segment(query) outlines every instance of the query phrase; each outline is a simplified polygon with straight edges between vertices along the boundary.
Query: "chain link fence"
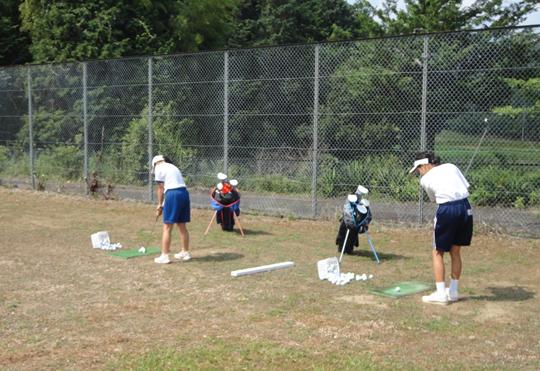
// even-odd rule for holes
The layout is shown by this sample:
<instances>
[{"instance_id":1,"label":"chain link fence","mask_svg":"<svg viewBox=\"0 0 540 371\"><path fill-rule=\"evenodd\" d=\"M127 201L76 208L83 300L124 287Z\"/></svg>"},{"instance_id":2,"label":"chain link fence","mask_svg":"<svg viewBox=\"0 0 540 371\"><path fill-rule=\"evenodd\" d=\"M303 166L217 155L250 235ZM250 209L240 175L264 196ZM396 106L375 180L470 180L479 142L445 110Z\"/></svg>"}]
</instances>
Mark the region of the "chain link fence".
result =
<instances>
[{"instance_id":1,"label":"chain link fence","mask_svg":"<svg viewBox=\"0 0 540 371\"><path fill-rule=\"evenodd\" d=\"M540 26L375 39L323 44L298 45L48 65L0 68L0 179L3 184L106 197L154 200L149 164L152 156L159 153L169 155L186 176L195 207L208 208L210 188L217 182L216 172L223 171L240 181L243 209L269 214L314 218L333 218L339 214L347 194L361 184L370 190L369 197L376 220L419 224L431 222L435 206L427 201L416 177L407 174L416 151L425 149L437 151L443 162L454 162L469 178L477 226L540 237Z\"/></svg>"}]
</instances>

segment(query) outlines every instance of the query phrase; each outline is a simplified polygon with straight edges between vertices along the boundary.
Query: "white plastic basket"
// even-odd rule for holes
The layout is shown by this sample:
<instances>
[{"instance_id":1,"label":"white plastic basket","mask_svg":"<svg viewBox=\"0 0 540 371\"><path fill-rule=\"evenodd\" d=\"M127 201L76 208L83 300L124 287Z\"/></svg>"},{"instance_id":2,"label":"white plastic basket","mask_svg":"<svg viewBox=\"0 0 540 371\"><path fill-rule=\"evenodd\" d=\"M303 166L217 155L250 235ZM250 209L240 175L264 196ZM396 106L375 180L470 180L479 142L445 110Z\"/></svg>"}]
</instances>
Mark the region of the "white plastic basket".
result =
<instances>
[{"instance_id":1,"label":"white plastic basket","mask_svg":"<svg viewBox=\"0 0 540 371\"><path fill-rule=\"evenodd\" d=\"M107 231L100 231L91 235L91 240L93 249L94 248L102 248L103 245L108 245L110 244L110 240L109 235Z\"/></svg>"},{"instance_id":2,"label":"white plastic basket","mask_svg":"<svg viewBox=\"0 0 540 371\"><path fill-rule=\"evenodd\" d=\"M318 274L320 279L323 280L327 279L332 276L339 277L340 273L339 261L338 261L337 257L328 258L323 260L319 260L317 263Z\"/></svg>"}]
</instances>

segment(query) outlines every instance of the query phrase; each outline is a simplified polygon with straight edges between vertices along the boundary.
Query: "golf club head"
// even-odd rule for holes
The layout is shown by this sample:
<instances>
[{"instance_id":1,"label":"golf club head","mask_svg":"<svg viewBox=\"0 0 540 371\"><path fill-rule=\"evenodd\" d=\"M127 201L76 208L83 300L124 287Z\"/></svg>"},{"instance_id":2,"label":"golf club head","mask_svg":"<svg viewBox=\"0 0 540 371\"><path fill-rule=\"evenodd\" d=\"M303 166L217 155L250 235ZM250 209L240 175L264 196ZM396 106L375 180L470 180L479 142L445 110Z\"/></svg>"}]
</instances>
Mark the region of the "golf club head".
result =
<instances>
[{"instance_id":1,"label":"golf club head","mask_svg":"<svg viewBox=\"0 0 540 371\"><path fill-rule=\"evenodd\" d=\"M232 186L236 187L238 184L238 180L234 179L233 179L229 182Z\"/></svg>"},{"instance_id":2,"label":"golf club head","mask_svg":"<svg viewBox=\"0 0 540 371\"><path fill-rule=\"evenodd\" d=\"M357 209L361 214L365 214L367 213L367 209L364 205L360 204L357 204L356 209L357 207Z\"/></svg>"},{"instance_id":3,"label":"golf club head","mask_svg":"<svg viewBox=\"0 0 540 371\"><path fill-rule=\"evenodd\" d=\"M366 207L370 207L370 203L369 200L365 199L361 199L360 203Z\"/></svg>"},{"instance_id":4,"label":"golf club head","mask_svg":"<svg viewBox=\"0 0 540 371\"><path fill-rule=\"evenodd\" d=\"M218 179L223 181L223 180L227 179L227 175L221 172L220 171L217 175Z\"/></svg>"},{"instance_id":5,"label":"golf club head","mask_svg":"<svg viewBox=\"0 0 540 371\"><path fill-rule=\"evenodd\" d=\"M358 194L365 195L363 194L368 194L368 192L369 192L367 188L361 185L358 185L357 189L355 193Z\"/></svg>"}]
</instances>

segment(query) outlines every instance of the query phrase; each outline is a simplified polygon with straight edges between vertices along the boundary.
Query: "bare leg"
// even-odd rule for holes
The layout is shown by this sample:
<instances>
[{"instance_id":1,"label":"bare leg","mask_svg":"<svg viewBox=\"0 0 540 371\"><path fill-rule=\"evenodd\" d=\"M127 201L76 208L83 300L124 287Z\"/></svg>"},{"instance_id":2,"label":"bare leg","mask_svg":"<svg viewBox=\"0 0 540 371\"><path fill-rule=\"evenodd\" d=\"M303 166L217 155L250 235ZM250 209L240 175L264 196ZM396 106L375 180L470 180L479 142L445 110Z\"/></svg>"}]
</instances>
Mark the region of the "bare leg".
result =
<instances>
[{"instance_id":1,"label":"bare leg","mask_svg":"<svg viewBox=\"0 0 540 371\"><path fill-rule=\"evenodd\" d=\"M184 251L189 251L189 233L188 231L185 223L177 223L181 237L182 242L182 246L181 250Z\"/></svg>"},{"instance_id":2,"label":"bare leg","mask_svg":"<svg viewBox=\"0 0 540 371\"><path fill-rule=\"evenodd\" d=\"M173 226L172 224L163 224L162 240L161 253L164 254L168 254L170 253L171 233Z\"/></svg>"},{"instance_id":3,"label":"bare leg","mask_svg":"<svg viewBox=\"0 0 540 371\"><path fill-rule=\"evenodd\" d=\"M459 280L461 275L462 267L462 262L460 252L461 246L455 245L454 244L451 248L450 252L451 258L451 278L455 280Z\"/></svg>"},{"instance_id":4,"label":"bare leg","mask_svg":"<svg viewBox=\"0 0 540 371\"><path fill-rule=\"evenodd\" d=\"M435 249L432 250L433 270L435 278L435 282L444 282L445 270L443 257L444 255L444 251L440 251Z\"/></svg>"}]
</instances>

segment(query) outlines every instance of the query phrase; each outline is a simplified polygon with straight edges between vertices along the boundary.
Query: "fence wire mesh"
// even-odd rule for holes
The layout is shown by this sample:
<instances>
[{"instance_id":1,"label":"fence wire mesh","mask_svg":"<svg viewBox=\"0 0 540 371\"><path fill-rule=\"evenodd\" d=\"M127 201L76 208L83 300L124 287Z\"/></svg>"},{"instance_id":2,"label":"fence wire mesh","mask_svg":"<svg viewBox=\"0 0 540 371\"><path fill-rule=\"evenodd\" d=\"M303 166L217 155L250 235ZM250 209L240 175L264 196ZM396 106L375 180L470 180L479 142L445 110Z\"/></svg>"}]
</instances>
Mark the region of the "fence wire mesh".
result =
<instances>
[{"instance_id":1,"label":"fence wire mesh","mask_svg":"<svg viewBox=\"0 0 540 371\"><path fill-rule=\"evenodd\" d=\"M370 190L369 197L376 220L412 223L430 223L435 207L420 190L418 179L407 174L416 150L434 150L444 161L456 164L469 178L477 225L540 237L540 27L515 28L424 35L322 44L300 45L22 67L0 68L0 180L6 184L107 197L154 200L149 162L156 153L168 154L185 174L195 207L209 207L208 191L217 182L216 173L222 170L240 181L243 209L297 217L332 218L339 214L346 195L362 184Z\"/></svg>"}]
</instances>

